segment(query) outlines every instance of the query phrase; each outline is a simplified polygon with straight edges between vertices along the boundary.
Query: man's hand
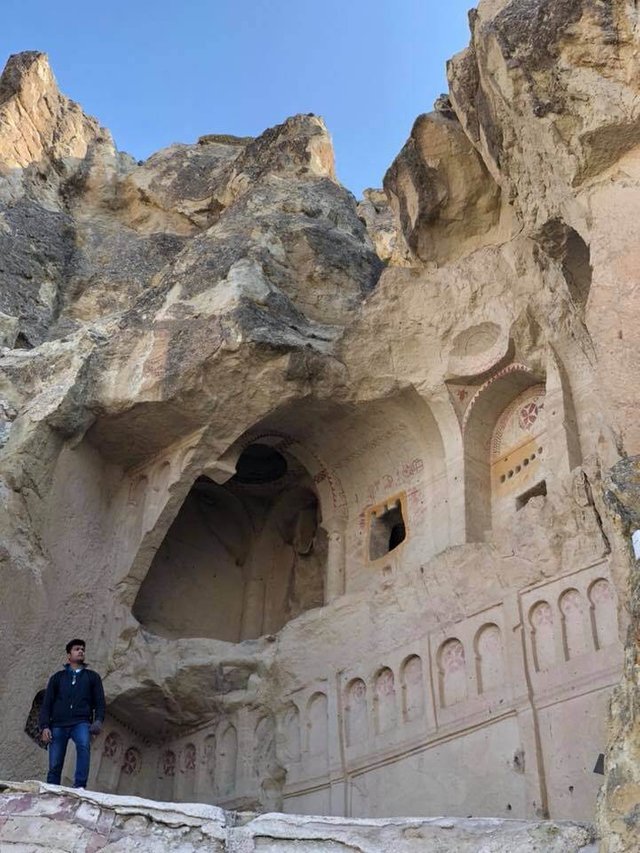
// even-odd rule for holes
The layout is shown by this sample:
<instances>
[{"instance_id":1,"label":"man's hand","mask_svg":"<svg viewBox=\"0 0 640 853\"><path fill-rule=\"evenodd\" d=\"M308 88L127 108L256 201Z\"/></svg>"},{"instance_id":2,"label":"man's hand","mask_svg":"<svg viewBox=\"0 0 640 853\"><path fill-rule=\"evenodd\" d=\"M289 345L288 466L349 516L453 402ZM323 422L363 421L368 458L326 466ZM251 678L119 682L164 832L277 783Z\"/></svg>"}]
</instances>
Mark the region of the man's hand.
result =
<instances>
[{"instance_id":1,"label":"man's hand","mask_svg":"<svg viewBox=\"0 0 640 853\"><path fill-rule=\"evenodd\" d=\"M91 724L89 729L90 735L94 737L100 734L102 727L102 721L96 720Z\"/></svg>"},{"instance_id":2,"label":"man's hand","mask_svg":"<svg viewBox=\"0 0 640 853\"><path fill-rule=\"evenodd\" d=\"M47 727L42 730L41 734L41 738L44 744L49 744L52 740L52 735L51 730Z\"/></svg>"}]
</instances>

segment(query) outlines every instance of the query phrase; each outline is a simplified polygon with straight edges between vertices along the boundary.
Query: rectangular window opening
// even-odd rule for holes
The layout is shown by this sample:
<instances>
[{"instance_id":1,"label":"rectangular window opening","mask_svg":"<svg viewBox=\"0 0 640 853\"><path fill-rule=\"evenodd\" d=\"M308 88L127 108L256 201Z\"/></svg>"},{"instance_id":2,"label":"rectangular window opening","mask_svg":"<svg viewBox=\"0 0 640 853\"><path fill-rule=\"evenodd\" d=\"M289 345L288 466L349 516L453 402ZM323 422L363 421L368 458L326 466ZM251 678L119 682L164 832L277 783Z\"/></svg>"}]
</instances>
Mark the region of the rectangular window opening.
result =
<instances>
[{"instance_id":1,"label":"rectangular window opening","mask_svg":"<svg viewBox=\"0 0 640 853\"><path fill-rule=\"evenodd\" d=\"M400 545L406 539L406 528L403 516L401 503L399 501L379 514L372 514L370 524L369 547L369 560L374 561L386 555Z\"/></svg>"}]
</instances>

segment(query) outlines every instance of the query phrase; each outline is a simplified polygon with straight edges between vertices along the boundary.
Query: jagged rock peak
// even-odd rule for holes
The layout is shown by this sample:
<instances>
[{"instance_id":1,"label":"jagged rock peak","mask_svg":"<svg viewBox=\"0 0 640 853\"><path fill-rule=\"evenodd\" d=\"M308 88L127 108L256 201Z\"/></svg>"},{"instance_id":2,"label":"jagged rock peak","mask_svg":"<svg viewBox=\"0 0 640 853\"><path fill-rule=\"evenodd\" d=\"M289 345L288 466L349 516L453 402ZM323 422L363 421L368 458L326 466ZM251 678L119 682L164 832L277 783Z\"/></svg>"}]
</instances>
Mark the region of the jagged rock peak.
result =
<instances>
[{"instance_id":1,"label":"jagged rock peak","mask_svg":"<svg viewBox=\"0 0 640 853\"><path fill-rule=\"evenodd\" d=\"M46 54L36 51L27 51L11 55L8 60L0 78L0 105L13 97L22 95L30 85L44 93L48 90L57 90L57 85L49 64Z\"/></svg>"},{"instance_id":2,"label":"jagged rock peak","mask_svg":"<svg viewBox=\"0 0 640 853\"><path fill-rule=\"evenodd\" d=\"M79 105L61 94L45 53L29 51L10 56L0 79L0 168L23 168L34 162L46 159L83 158L92 142L98 138L108 135L94 118L85 115Z\"/></svg>"},{"instance_id":3,"label":"jagged rock peak","mask_svg":"<svg viewBox=\"0 0 640 853\"><path fill-rule=\"evenodd\" d=\"M495 240L500 218L500 190L453 113L442 108L443 98L437 101L438 110L417 117L408 140L386 173L383 186L408 247L420 261L442 264Z\"/></svg>"},{"instance_id":4,"label":"jagged rock peak","mask_svg":"<svg viewBox=\"0 0 640 853\"><path fill-rule=\"evenodd\" d=\"M257 180L267 172L286 173L298 176L325 177L335 180L335 168L333 147L330 135L322 118L311 114L300 114L287 118L284 122L266 130L258 137L247 144L236 164L236 173L242 173L250 180Z\"/></svg>"}]
</instances>

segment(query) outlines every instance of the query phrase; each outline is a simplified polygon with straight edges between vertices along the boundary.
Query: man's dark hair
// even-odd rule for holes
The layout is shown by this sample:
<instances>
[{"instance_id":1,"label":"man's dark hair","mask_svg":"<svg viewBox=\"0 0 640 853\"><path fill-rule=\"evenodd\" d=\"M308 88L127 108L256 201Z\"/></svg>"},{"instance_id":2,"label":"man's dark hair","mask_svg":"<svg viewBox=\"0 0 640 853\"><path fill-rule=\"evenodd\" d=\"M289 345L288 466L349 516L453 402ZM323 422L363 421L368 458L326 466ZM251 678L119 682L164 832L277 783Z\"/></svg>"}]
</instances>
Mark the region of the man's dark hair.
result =
<instances>
[{"instance_id":1,"label":"man's dark hair","mask_svg":"<svg viewBox=\"0 0 640 853\"><path fill-rule=\"evenodd\" d=\"M66 652L68 655L71 651L72 647L77 646L81 646L86 649L86 644L84 640L76 638L69 641L66 645Z\"/></svg>"}]
</instances>

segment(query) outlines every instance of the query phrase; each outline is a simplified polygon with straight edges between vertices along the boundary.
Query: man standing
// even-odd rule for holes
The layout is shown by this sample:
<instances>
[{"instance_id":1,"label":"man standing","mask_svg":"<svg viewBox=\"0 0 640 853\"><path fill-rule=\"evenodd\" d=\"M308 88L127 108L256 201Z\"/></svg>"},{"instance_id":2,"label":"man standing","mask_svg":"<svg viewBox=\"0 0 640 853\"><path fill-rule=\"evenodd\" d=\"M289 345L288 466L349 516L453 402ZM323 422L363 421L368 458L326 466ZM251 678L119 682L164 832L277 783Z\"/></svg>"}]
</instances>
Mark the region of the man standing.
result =
<instances>
[{"instance_id":1,"label":"man standing","mask_svg":"<svg viewBox=\"0 0 640 853\"><path fill-rule=\"evenodd\" d=\"M90 737L99 733L103 724L105 712L104 692L100 676L85 666L85 640L73 639L65 646L69 662L49 679L40 713L40 728L43 742L49 745L49 770L46 782L59 785L69 739L74 741L76 748L76 764L74 788L86 788L89 771L90 755Z\"/></svg>"}]
</instances>

